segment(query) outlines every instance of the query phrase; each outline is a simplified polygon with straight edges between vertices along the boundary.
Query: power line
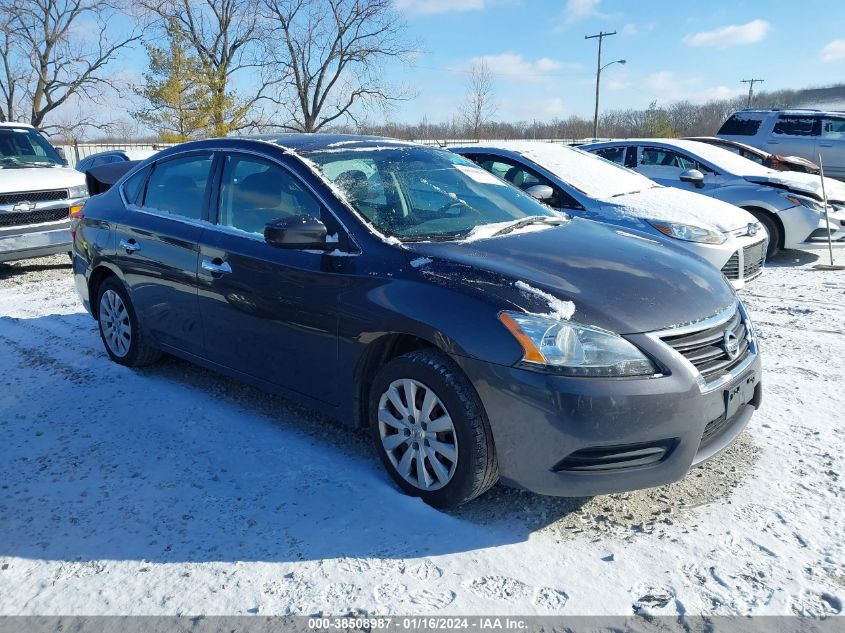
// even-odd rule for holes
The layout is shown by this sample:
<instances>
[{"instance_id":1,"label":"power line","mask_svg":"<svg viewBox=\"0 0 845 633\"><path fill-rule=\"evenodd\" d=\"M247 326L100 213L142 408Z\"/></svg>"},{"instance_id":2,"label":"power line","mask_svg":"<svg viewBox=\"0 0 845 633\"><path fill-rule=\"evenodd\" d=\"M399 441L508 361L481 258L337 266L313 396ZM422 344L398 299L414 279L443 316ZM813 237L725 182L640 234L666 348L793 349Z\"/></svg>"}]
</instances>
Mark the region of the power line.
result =
<instances>
[{"instance_id":1,"label":"power line","mask_svg":"<svg viewBox=\"0 0 845 633\"><path fill-rule=\"evenodd\" d=\"M749 83L749 89L746 107L750 108L752 103L753 95L753 87L755 83L760 83L764 82L764 79L758 78L754 78L750 79L745 79L741 80L741 83Z\"/></svg>"}]
</instances>

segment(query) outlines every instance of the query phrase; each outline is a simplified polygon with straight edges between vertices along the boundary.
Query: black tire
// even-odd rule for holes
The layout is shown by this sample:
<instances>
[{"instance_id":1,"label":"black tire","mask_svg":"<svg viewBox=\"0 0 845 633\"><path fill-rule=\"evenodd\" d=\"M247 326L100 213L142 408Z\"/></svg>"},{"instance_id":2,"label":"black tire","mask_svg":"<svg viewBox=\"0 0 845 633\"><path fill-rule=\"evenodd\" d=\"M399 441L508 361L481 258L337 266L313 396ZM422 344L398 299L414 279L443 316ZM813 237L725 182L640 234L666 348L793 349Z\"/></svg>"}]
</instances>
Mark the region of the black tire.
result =
<instances>
[{"instance_id":1,"label":"black tire","mask_svg":"<svg viewBox=\"0 0 845 633\"><path fill-rule=\"evenodd\" d=\"M761 223L766 230L769 236L766 256L768 260L779 253L781 249L782 237L778 223L769 213L755 209L747 209L747 211L753 215L757 221Z\"/></svg>"},{"instance_id":2,"label":"black tire","mask_svg":"<svg viewBox=\"0 0 845 633\"><path fill-rule=\"evenodd\" d=\"M498 481L498 466L492 433L481 403L473 387L461 370L446 354L438 350L428 349L409 353L394 359L381 368L372 382L369 398L369 427L375 449L391 477L406 494L418 497L430 505L441 508L455 507L482 495ZM394 465L382 443L378 422L379 408L382 397L394 381L407 378L416 381L431 390L442 403L452 422L457 441L457 458L452 476L445 485L435 490L425 490L405 480Z\"/></svg>"},{"instance_id":3,"label":"black tire","mask_svg":"<svg viewBox=\"0 0 845 633\"><path fill-rule=\"evenodd\" d=\"M161 356L161 351L151 346L146 344L133 306L124 285L115 277L109 277L100 285L97 295L97 311L99 330L105 349L112 360L117 363L130 367L140 367L155 363ZM123 323L128 326L131 337L127 347L127 351L123 354L116 353L107 339L105 329L109 326L104 322L108 319L101 307L104 295L110 291L116 293L122 301L125 311L125 316Z\"/></svg>"}]
</instances>

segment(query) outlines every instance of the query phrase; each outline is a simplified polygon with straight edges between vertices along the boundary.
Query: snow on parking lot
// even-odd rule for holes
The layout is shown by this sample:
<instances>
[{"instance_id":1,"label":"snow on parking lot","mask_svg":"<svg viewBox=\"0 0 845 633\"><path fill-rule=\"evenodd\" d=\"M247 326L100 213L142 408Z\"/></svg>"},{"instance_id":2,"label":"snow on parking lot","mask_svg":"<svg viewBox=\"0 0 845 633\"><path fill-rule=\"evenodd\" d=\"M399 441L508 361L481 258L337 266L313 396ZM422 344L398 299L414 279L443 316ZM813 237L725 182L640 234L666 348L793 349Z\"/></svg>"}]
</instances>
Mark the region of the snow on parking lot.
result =
<instances>
[{"instance_id":1,"label":"snow on parking lot","mask_svg":"<svg viewBox=\"0 0 845 633\"><path fill-rule=\"evenodd\" d=\"M276 398L173 358L138 372L109 362L92 321L78 304L65 260L59 257L0 267L0 614L338 614L357 609L374 614L527 614L733 613L822 615L842 613L845 596L845 360L845 273L811 271L812 256L787 252L743 293L763 342L765 403L738 442L727 452L671 486L589 499L552 499L498 487L478 501L452 513L439 512L401 494L392 486L362 435Z\"/></svg>"}]
</instances>

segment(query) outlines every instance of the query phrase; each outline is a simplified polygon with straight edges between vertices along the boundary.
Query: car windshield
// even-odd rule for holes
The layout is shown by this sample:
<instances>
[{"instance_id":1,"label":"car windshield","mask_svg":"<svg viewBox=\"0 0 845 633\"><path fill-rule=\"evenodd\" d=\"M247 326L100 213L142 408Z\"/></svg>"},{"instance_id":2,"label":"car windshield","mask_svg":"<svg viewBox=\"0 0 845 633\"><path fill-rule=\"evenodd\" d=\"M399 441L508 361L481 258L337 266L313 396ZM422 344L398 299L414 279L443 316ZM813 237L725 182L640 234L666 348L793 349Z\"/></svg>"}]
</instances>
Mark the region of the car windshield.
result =
<instances>
[{"instance_id":1,"label":"car windshield","mask_svg":"<svg viewBox=\"0 0 845 633\"><path fill-rule=\"evenodd\" d=\"M534 199L458 155L443 150L410 146L387 145L350 149L313 150L305 155L324 176L339 189L348 202L381 233L405 241L460 239L478 233L475 229L488 226L492 229L504 228L503 234L509 231L507 223L517 223L520 228L533 222L532 217L541 225L546 219L560 221L561 217Z\"/></svg>"},{"instance_id":2,"label":"car windshield","mask_svg":"<svg viewBox=\"0 0 845 633\"><path fill-rule=\"evenodd\" d=\"M63 162L57 151L49 144L39 132L31 128L0 127L0 168L28 167L33 166L48 166L59 165Z\"/></svg>"}]
</instances>

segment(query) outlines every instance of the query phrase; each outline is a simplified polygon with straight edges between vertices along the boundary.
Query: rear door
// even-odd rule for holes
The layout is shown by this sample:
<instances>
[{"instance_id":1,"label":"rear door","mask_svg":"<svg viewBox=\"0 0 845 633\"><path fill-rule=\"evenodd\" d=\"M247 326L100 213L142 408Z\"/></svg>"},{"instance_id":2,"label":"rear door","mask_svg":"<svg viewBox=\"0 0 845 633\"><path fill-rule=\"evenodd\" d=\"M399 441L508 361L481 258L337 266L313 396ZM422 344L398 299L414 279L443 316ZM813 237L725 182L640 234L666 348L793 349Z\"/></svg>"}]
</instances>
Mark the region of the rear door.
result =
<instances>
[{"instance_id":1,"label":"rear door","mask_svg":"<svg viewBox=\"0 0 845 633\"><path fill-rule=\"evenodd\" d=\"M822 157L825 175L840 178L845 176L845 117L823 117L821 121L821 130L817 148ZM818 158L812 157L813 162L817 162Z\"/></svg>"},{"instance_id":2,"label":"rear door","mask_svg":"<svg viewBox=\"0 0 845 633\"><path fill-rule=\"evenodd\" d=\"M212 152L204 151L168 157L154 164L146 172L146 180L140 183L131 178L124 190L124 196L131 190L132 200L127 200L129 210L116 228L117 262L123 273L142 326L157 342L194 355L202 355L203 341L197 297L198 242L202 229L201 220L206 212L211 180Z\"/></svg>"},{"instance_id":3,"label":"rear door","mask_svg":"<svg viewBox=\"0 0 845 633\"><path fill-rule=\"evenodd\" d=\"M775 154L798 156L816 161L816 148L821 129L821 119L815 115L782 114L778 116L771 133L767 140L765 150Z\"/></svg>"},{"instance_id":4,"label":"rear door","mask_svg":"<svg viewBox=\"0 0 845 633\"><path fill-rule=\"evenodd\" d=\"M242 373L331 404L337 404L338 321L337 299L345 284L345 270L355 265L357 254L339 224L312 191L295 176L288 165L247 153L229 152L220 156L219 185L215 188L212 219L216 225L203 230L200 241L199 302L204 327L205 355L209 360ZM282 249L264 242L263 231L266 223L275 219L308 214L320 218L327 226L330 240L337 241L337 252L331 255L316 251Z\"/></svg>"}]
</instances>

